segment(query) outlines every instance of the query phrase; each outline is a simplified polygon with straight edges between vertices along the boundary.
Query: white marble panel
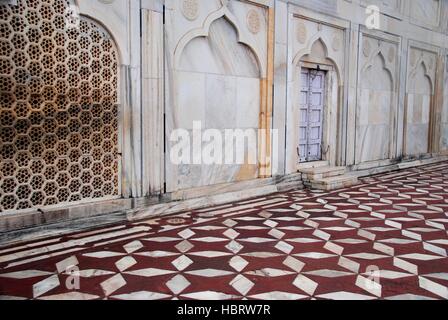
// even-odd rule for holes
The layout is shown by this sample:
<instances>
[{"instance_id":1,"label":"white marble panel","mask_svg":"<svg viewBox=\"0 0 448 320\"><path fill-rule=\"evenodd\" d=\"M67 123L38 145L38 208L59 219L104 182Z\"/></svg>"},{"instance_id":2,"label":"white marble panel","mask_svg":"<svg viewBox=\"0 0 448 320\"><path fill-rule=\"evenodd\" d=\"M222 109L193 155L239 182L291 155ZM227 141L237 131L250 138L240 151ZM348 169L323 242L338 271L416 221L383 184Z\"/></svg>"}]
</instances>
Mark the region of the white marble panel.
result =
<instances>
[{"instance_id":1,"label":"white marble panel","mask_svg":"<svg viewBox=\"0 0 448 320\"><path fill-rule=\"evenodd\" d=\"M260 79L256 78L246 78L238 77L236 80L236 88L237 92L236 105L236 127L241 128L257 128L259 124L260 102Z\"/></svg>"},{"instance_id":2,"label":"white marble panel","mask_svg":"<svg viewBox=\"0 0 448 320\"><path fill-rule=\"evenodd\" d=\"M236 77L232 76L228 76L211 74L206 74L206 96L205 127L213 129L228 129L236 127L237 105L236 97L237 97Z\"/></svg>"},{"instance_id":3,"label":"white marble panel","mask_svg":"<svg viewBox=\"0 0 448 320\"><path fill-rule=\"evenodd\" d=\"M374 161L388 159L390 150L390 126L386 125L370 125L366 126L359 126L357 130L356 149L357 162L361 163L369 161Z\"/></svg>"},{"instance_id":4,"label":"white marble panel","mask_svg":"<svg viewBox=\"0 0 448 320\"><path fill-rule=\"evenodd\" d=\"M192 72L176 72L177 78L176 76L177 88L178 88L176 97L177 101L175 112L177 116L176 119L177 128L188 129L193 129L193 121L200 121L204 126L206 115L206 75L202 73Z\"/></svg>"},{"instance_id":5,"label":"white marble panel","mask_svg":"<svg viewBox=\"0 0 448 320\"><path fill-rule=\"evenodd\" d=\"M426 24L424 25L438 26L440 21L440 8L441 0L411 0L410 3L410 9L411 17L421 23Z\"/></svg>"}]
</instances>

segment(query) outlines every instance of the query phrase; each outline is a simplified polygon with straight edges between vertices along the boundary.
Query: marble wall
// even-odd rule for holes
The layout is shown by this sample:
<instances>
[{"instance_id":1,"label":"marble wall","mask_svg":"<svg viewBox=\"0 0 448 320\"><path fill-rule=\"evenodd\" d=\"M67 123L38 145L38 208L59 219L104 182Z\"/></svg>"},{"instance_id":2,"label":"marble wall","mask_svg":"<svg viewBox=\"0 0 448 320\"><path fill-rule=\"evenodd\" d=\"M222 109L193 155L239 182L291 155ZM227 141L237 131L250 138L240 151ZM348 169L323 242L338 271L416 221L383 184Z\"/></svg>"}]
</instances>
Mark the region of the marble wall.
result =
<instances>
[{"instance_id":1,"label":"marble wall","mask_svg":"<svg viewBox=\"0 0 448 320\"><path fill-rule=\"evenodd\" d=\"M322 152L324 160L336 162L337 152L337 133L340 129L343 104L342 105L343 94L340 90L346 80L346 63L345 59L347 52L346 39L347 25L342 21L332 25L325 24L315 20L315 14L310 17L304 16L305 11L293 7L289 9L292 13L288 22L289 28L288 43L289 55L288 53L287 90L286 121L287 130L286 135L286 171L294 172L299 161L297 149L300 138L299 128L300 106L301 69L303 67L319 68L326 71L326 85L323 130Z\"/></svg>"},{"instance_id":2,"label":"marble wall","mask_svg":"<svg viewBox=\"0 0 448 320\"><path fill-rule=\"evenodd\" d=\"M407 99L406 108L405 155L412 156L428 153L430 150L429 146L430 136L430 124L431 110L433 109L434 89L435 83L436 53L413 47L411 47L409 52L408 81Z\"/></svg>"},{"instance_id":3,"label":"marble wall","mask_svg":"<svg viewBox=\"0 0 448 320\"><path fill-rule=\"evenodd\" d=\"M201 149L196 154L192 144L188 158L191 162L178 165L167 161L167 190L172 191L258 178L258 134L261 108L261 80L266 77L267 59L267 12L265 8L238 1L172 1L168 14L167 49L166 54L173 68L166 70L169 83L170 98L166 106L167 122L166 130L167 148L169 155L178 144L178 140L171 140L173 130L186 130L192 138L194 130L203 136L207 130L215 130L216 135L225 136L225 129L239 129L248 132L244 150L237 150L236 143L228 150L223 144L221 160L211 164L201 158ZM202 152L213 142L226 142L213 134L206 140L201 142ZM230 151L237 157L241 157L244 161L233 164L225 164L226 153ZM194 122L201 124L199 131L194 128ZM201 163L195 161L198 156Z\"/></svg>"},{"instance_id":4,"label":"marble wall","mask_svg":"<svg viewBox=\"0 0 448 320\"><path fill-rule=\"evenodd\" d=\"M359 64L360 70L358 84L358 104L356 122L356 138L355 142L356 150L356 163L359 163L389 159L393 157L394 139L396 128L396 117L398 105L398 88L397 84L398 74L398 70L397 66L399 62L398 51L398 43L391 41L384 40L381 36L374 36L362 32L361 39L360 55Z\"/></svg>"},{"instance_id":5,"label":"marble wall","mask_svg":"<svg viewBox=\"0 0 448 320\"><path fill-rule=\"evenodd\" d=\"M445 57L445 68L443 78L443 100L442 115L441 128L442 126L441 133L441 140L440 138L441 150L443 152L447 152L448 150L448 62L448 55L446 56Z\"/></svg>"},{"instance_id":6,"label":"marble wall","mask_svg":"<svg viewBox=\"0 0 448 320\"><path fill-rule=\"evenodd\" d=\"M283 176L297 172L298 160L300 71L302 67L322 69L326 75L322 152L324 160L332 166L345 166L350 170L373 168L399 162L403 158L415 158L448 151L448 0L140 0L91 1L71 0L81 15L98 23L110 34L117 46L120 68L119 78L121 182L122 198L139 199L134 204L146 203L146 199L181 190L270 176L272 167L276 167L275 175ZM256 147L244 151L244 163L240 165L174 165L170 160L170 135L176 128L192 132L194 119L202 122L201 133L206 129L267 129L268 134L256 136ZM372 4L380 8L380 30L373 31L366 28L366 7ZM270 129L277 129L278 140L272 139Z\"/></svg>"}]
</instances>

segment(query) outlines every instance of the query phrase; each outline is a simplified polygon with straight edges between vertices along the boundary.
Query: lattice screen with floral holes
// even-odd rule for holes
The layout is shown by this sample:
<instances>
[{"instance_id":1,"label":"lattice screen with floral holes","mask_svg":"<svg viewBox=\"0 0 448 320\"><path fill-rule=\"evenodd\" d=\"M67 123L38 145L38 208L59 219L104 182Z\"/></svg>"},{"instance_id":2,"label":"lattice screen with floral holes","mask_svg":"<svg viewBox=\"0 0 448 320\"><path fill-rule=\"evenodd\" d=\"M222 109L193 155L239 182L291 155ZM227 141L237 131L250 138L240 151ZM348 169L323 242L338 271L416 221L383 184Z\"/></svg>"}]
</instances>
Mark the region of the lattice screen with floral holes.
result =
<instances>
[{"instance_id":1,"label":"lattice screen with floral holes","mask_svg":"<svg viewBox=\"0 0 448 320\"><path fill-rule=\"evenodd\" d=\"M118 88L118 55L112 39L104 30L91 21L81 18L78 24L69 23L69 2L64 0L19 0L17 6L0 4L0 212L20 210L44 206L70 203L94 199L117 197L120 193L119 183L118 118L117 92Z\"/></svg>"}]
</instances>

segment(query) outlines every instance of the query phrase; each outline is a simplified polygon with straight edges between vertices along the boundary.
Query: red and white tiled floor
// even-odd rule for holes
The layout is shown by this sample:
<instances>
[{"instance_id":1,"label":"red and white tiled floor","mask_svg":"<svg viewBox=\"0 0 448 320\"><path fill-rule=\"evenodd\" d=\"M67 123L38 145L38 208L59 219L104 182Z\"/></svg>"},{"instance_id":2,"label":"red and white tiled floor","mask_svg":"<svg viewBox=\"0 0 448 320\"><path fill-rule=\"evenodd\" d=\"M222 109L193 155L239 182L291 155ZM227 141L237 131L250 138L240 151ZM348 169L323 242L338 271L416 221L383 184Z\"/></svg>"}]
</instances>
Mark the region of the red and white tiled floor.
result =
<instances>
[{"instance_id":1,"label":"red and white tiled floor","mask_svg":"<svg viewBox=\"0 0 448 320\"><path fill-rule=\"evenodd\" d=\"M364 179L358 186L329 193L314 193L307 190L278 194L224 206L189 212L167 217L114 226L0 249L0 299L279 299L448 299L448 162ZM76 282L76 270L79 270L79 290L70 289Z\"/></svg>"}]
</instances>

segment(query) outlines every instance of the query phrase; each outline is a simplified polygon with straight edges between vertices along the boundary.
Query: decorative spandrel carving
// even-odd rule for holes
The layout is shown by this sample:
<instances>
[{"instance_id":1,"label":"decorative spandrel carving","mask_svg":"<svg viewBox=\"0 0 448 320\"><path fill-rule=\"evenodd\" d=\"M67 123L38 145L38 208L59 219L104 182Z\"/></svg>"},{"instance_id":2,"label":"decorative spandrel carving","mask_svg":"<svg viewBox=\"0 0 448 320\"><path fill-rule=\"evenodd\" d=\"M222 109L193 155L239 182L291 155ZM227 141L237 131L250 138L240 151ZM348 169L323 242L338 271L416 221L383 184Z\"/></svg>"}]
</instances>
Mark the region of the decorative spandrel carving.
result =
<instances>
[{"instance_id":1,"label":"decorative spandrel carving","mask_svg":"<svg viewBox=\"0 0 448 320\"><path fill-rule=\"evenodd\" d=\"M260 32L261 26L261 19L259 13L255 10L249 10L249 11L247 15L247 25L250 32L254 34L258 34Z\"/></svg>"},{"instance_id":2,"label":"decorative spandrel carving","mask_svg":"<svg viewBox=\"0 0 448 320\"><path fill-rule=\"evenodd\" d=\"M299 22L296 33L297 33L297 40L302 44L306 43L307 39L307 29L306 25L302 22Z\"/></svg>"},{"instance_id":3,"label":"decorative spandrel carving","mask_svg":"<svg viewBox=\"0 0 448 320\"><path fill-rule=\"evenodd\" d=\"M195 20L198 18L199 12L199 5L198 0L183 0L181 9L183 14L185 18L191 21Z\"/></svg>"}]
</instances>

